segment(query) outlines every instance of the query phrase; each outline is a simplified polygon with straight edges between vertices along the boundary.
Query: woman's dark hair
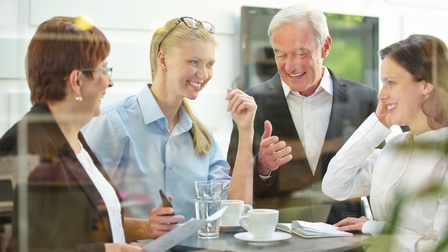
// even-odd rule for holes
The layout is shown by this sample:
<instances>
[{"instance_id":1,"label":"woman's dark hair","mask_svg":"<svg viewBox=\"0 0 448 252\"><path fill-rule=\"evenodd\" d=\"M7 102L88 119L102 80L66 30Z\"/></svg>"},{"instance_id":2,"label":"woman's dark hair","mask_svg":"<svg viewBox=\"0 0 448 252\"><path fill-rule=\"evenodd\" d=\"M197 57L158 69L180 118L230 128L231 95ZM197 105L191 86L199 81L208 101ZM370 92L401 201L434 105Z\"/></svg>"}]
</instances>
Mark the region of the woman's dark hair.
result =
<instances>
[{"instance_id":1,"label":"woman's dark hair","mask_svg":"<svg viewBox=\"0 0 448 252\"><path fill-rule=\"evenodd\" d=\"M431 128L435 129L448 126L448 50L446 44L439 38L429 35L414 34L405 39L380 50L379 54L382 60L386 57L390 57L413 76L415 81L425 81L434 85L434 90L426 100L423 105L423 111L428 118L428 123Z\"/></svg>"}]
</instances>

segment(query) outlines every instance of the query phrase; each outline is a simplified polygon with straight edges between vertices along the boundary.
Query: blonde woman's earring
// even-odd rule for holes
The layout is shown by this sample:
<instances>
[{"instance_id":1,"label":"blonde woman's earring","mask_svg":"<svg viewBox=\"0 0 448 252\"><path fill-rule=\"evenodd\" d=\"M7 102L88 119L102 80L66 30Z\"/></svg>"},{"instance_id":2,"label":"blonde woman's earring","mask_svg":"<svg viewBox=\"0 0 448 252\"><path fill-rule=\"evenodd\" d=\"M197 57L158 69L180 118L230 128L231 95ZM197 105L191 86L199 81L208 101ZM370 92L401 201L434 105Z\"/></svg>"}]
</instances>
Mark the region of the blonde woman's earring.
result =
<instances>
[{"instance_id":1,"label":"blonde woman's earring","mask_svg":"<svg viewBox=\"0 0 448 252\"><path fill-rule=\"evenodd\" d=\"M75 100L79 102L81 102L83 99L81 95L77 95L79 96L76 96Z\"/></svg>"}]
</instances>

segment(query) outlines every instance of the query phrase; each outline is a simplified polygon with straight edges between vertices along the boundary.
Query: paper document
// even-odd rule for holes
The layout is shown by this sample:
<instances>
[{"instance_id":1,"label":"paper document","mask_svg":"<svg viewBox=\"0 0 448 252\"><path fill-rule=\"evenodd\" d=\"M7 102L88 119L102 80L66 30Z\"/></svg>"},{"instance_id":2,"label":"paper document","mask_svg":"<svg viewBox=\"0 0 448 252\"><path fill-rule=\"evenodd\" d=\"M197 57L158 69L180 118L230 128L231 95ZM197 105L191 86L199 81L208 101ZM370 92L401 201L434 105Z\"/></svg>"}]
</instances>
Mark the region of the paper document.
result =
<instances>
[{"instance_id":1,"label":"paper document","mask_svg":"<svg viewBox=\"0 0 448 252\"><path fill-rule=\"evenodd\" d=\"M338 236L353 236L353 234L348 232L338 230L336 226L321 222L311 222L296 220L291 223L277 223L277 228L279 230L296 234L305 238L331 237Z\"/></svg>"},{"instance_id":2,"label":"paper document","mask_svg":"<svg viewBox=\"0 0 448 252\"><path fill-rule=\"evenodd\" d=\"M163 252L168 250L198 231L200 228L208 223L218 219L221 217L227 208L226 206L210 216L205 220L200 220L193 218L183 224L179 224L179 227L178 227L163 235L151 242L144 246L144 249L149 252Z\"/></svg>"}]
</instances>

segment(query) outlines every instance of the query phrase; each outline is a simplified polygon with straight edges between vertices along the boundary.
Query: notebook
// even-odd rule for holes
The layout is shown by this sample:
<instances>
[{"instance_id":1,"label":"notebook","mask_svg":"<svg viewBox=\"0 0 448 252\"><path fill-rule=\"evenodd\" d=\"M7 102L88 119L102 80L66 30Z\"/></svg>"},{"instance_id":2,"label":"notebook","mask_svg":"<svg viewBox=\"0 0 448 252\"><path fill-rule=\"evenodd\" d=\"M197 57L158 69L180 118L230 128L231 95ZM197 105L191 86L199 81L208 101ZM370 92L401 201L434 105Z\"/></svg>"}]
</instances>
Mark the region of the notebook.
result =
<instances>
[{"instance_id":1,"label":"notebook","mask_svg":"<svg viewBox=\"0 0 448 252\"><path fill-rule=\"evenodd\" d=\"M287 232L295 234L305 238L314 238L327 237L348 236L353 236L353 234L348 232L338 230L336 226L321 222L311 222L295 220L290 223L277 223L277 229Z\"/></svg>"}]
</instances>

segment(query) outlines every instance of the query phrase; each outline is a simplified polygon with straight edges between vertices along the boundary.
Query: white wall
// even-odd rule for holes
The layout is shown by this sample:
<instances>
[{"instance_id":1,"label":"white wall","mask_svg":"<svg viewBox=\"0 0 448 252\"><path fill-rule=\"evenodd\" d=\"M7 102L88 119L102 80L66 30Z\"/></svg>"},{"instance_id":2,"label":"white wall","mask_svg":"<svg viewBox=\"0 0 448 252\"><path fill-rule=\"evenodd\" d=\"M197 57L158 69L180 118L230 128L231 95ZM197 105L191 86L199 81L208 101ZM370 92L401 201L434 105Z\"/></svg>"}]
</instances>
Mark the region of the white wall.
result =
<instances>
[{"instance_id":1,"label":"white wall","mask_svg":"<svg viewBox=\"0 0 448 252\"><path fill-rule=\"evenodd\" d=\"M192 0L187 1L177 0L152 1L146 0L13 0L0 0L0 136L30 108L29 93L25 78L23 64L27 45L37 26L42 22L56 15L84 16L102 30L110 40L113 49L108 60L114 68L113 78L115 83L114 88L110 89L103 103L107 103L138 91L147 83L150 82L149 45L154 29L169 19L182 16L191 16L215 24L218 43L213 78L192 105L198 115L213 131L221 146L223 152L226 153L231 127L231 119L226 110L225 89L232 84L239 74L239 18L241 6L254 6L280 8L294 4L299 1L287 0ZM435 35L448 42L448 33L439 27L448 22L448 1L442 0L308 0L309 3L325 12L362 15L379 17L380 23L379 47L382 48L413 33L425 33Z\"/></svg>"}]
</instances>

